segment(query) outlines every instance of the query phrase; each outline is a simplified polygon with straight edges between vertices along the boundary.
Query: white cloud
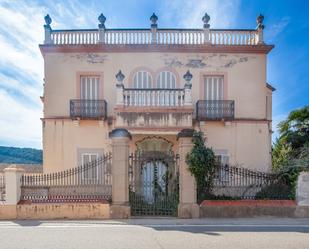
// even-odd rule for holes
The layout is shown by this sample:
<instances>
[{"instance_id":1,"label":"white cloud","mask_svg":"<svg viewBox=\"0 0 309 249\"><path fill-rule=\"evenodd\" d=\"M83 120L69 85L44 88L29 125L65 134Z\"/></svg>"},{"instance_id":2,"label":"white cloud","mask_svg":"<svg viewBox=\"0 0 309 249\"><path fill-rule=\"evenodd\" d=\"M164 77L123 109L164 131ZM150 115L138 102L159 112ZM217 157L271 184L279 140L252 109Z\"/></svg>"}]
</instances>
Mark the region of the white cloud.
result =
<instances>
[{"instance_id":1,"label":"white cloud","mask_svg":"<svg viewBox=\"0 0 309 249\"><path fill-rule=\"evenodd\" d=\"M288 116L288 113L283 113L273 116L272 123L272 131L273 129L272 139L273 143L279 136L278 125L281 121L285 120Z\"/></svg>"},{"instance_id":2,"label":"white cloud","mask_svg":"<svg viewBox=\"0 0 309 249\"><path fill-rule=\"evenodd\" d=\"M206 11L210 17L210 22L211 28L231 28L235 23L239 10L240 4L239 0L230 1L232 0L196 0L192 1L182 0L173 0L171 1L164 1L163 5L160 11L163 14L161 20L166 20L174 26L186 28L202 28L203 26L202 18Z\"/></svg>"},{"instance_id":3,"label":"white cloud","mask_svg":"<svg viewBox=\"0 0 309 249\"><path fill-rule=\"evenodd\" d=\"M76 28L95 27L98 19L94 18L98 15L95 8L89 9L87 2L81 3L74 1L63 3L48 2L43 6L35 1L12 1L0 0L0 50L1 51L0 62L0 140L3 145L7 144L16 146L41 147L41 128L42 106L38 97L42 95L43 81L43 59L40 53L38 46L44 40L44 31L43 27L45 14L49 12L54 20L52 24L53 28Z\"/></svg>"},{"instance_id":4,"label":"white cloud","mask_svg":"<svg viewBox=\"0 0 309 249\"><path fill-rule=\"evenodd\" d=\"M15 141L17 146L27 146L31 147L40 148L41 146L41 123L40 119L41 113L41 108L30 108L19 102L13 97L10 96L7 92L0 89L0 97L1 101L0 110L1 115L0 124L1 129L0 138L3 141Z\"/></svg>"},{"instance_id":5,"label":"white cloud","mask_svg":"<svg viewBox=\"0 0 309 249\"><path fill-rule=\"evenodd\" d=\"M266 41L267 39L270 43L271 42L281 33L282 33L290 22L290 17L282 17L278 22L274 23L270 23L268 27L266 27L265 31Z\"/></svg>"}]
</instances>

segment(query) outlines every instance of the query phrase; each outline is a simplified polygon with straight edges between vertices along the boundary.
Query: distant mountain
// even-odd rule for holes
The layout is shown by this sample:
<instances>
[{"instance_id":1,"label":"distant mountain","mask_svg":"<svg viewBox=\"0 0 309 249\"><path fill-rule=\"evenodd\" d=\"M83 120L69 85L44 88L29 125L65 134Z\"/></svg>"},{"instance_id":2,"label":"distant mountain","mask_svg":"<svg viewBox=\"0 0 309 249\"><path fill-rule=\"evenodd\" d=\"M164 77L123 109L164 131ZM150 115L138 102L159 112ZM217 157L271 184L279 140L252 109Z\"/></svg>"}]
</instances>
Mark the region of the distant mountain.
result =
<instances>
[{"instance_id":1,"label":"distant mountain","mask_svg":"<svg viewBox=\"0 0 309 249\"><path fill-rule=\"evenodd\" d=\"M30 164L41 164L42 162L42 150L35 149L29 148L22 148L12 147L0 146L0 163L9 163Z\"/></svg>"}]
</instances>

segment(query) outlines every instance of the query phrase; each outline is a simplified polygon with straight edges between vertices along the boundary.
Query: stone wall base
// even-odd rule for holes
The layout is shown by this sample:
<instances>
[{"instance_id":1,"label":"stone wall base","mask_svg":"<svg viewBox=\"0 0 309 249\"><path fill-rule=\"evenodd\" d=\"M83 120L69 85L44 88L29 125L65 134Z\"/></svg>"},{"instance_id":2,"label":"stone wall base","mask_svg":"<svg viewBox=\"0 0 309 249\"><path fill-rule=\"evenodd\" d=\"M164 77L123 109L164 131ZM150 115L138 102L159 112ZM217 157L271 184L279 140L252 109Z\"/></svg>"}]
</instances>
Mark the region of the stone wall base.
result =
<instances>
[{"instance_id":1,"label":"stone wall base","mask_svg":"<svg viewBox=\"0 0 309 249\"><path fill-rule=\"evenodd\" d=\"M199 218L200 214L200 208L198 204L186 204L180 203L178 206L178 217L180 218L184 218L188 219L193 218Z\"/></svg>"},{"instance_id":2,"label":"stone wall base","mask_svg":"<svg viewBox=\"0 0 309 249\"><path fill-rule=\"evenodd\" d=\"M129 205L118 205L114 204L110 206L110 217L113 219L125 219L130 218L131 214L131 210Z\"/></svg>"},{"instance_id":3,"label":"stone wall base","mask_svg":"<svg viewBox=\"0 0 309 249\"><path fill-rule=\"evenodd\" d=\"M293 218L309 218L309 206L306 207L302 206L289 206L291 207L286 206L278 207L279 206L272 207L268 206L262 207L264 206L200 206L200 217L203 218L249 218L270 216L270 217Z\"/></svg>"},{"instance_id":4,"label":"stone wall base","mask_svg":"<svg viewBox=\"0 0 309 249\"><path fill-rule=\"evenodd\" d=\"M32 204L10 205L0 205L0 219L64 219L110 219L110 205L102 203L57 203L59 204L51 203L43 203L41 204Z\"/></svg>"}]
</instances>

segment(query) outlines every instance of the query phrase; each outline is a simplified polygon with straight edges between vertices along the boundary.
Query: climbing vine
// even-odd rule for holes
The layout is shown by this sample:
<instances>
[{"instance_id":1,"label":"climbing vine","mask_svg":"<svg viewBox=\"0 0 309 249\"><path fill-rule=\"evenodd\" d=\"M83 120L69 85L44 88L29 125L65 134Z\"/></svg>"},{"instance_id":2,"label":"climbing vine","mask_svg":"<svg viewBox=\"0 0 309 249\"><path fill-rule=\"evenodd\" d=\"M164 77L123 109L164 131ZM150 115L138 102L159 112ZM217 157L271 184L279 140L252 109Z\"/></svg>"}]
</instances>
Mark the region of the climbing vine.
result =
<instances>
[{"instance_id":1,"label":"climbing vine","mask_svg":"<svg viewBox=\"0 0 309 249\"><path fill-rule=\"evenodd\" d=\"M194 145L190 153L186 154L186 160L189 167L189 170L196 180L197 186L198 200L201 201L207 196L210 196L213 186L213 181L215 170L215 157L214 153L212 149L206 147L203 137L203 133L195 131L193 135L192 141Z\"/></svg>"}]
</instances>

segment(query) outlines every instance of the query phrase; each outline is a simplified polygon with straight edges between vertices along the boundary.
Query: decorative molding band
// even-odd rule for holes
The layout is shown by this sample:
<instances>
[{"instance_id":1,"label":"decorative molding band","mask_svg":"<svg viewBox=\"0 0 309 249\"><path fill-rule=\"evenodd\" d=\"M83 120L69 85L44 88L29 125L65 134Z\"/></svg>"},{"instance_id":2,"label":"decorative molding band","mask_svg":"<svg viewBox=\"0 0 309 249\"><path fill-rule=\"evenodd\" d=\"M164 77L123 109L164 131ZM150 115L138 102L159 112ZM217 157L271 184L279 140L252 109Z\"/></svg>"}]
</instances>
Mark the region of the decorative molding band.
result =
<instances>
[{"instance_id":1,"label":"decorative molding band","mask_svg":"<svg viewBox=\"0 0 309 249\"><path fill-rule=\"evenodd\" d=\"M160 52L165 53L169 52L184 53L190 53L194 52L201 53L254 53L266 54L270 52L274 47L274 45L209 45L158 45L148 44L144 45L142 44L120 45L94 44L90 45L39 45L42 54L49 53L70 53L93 52L115 53L136 52Z\"/></svg>"},{"instance_id":2,"label":"decorative molding band","mask_svg":"<svg viewBox=\"0 0 309 249\"><path fill-rule=\"evenodd\" d=\"M114 110L117 113L146 113L144 114L149 113L193 113L194 110L193 107L170 107L166 106L158 107L140 106L141 107L135 106L137 107L115 107Z\"/></svg>"}]
</instances>

